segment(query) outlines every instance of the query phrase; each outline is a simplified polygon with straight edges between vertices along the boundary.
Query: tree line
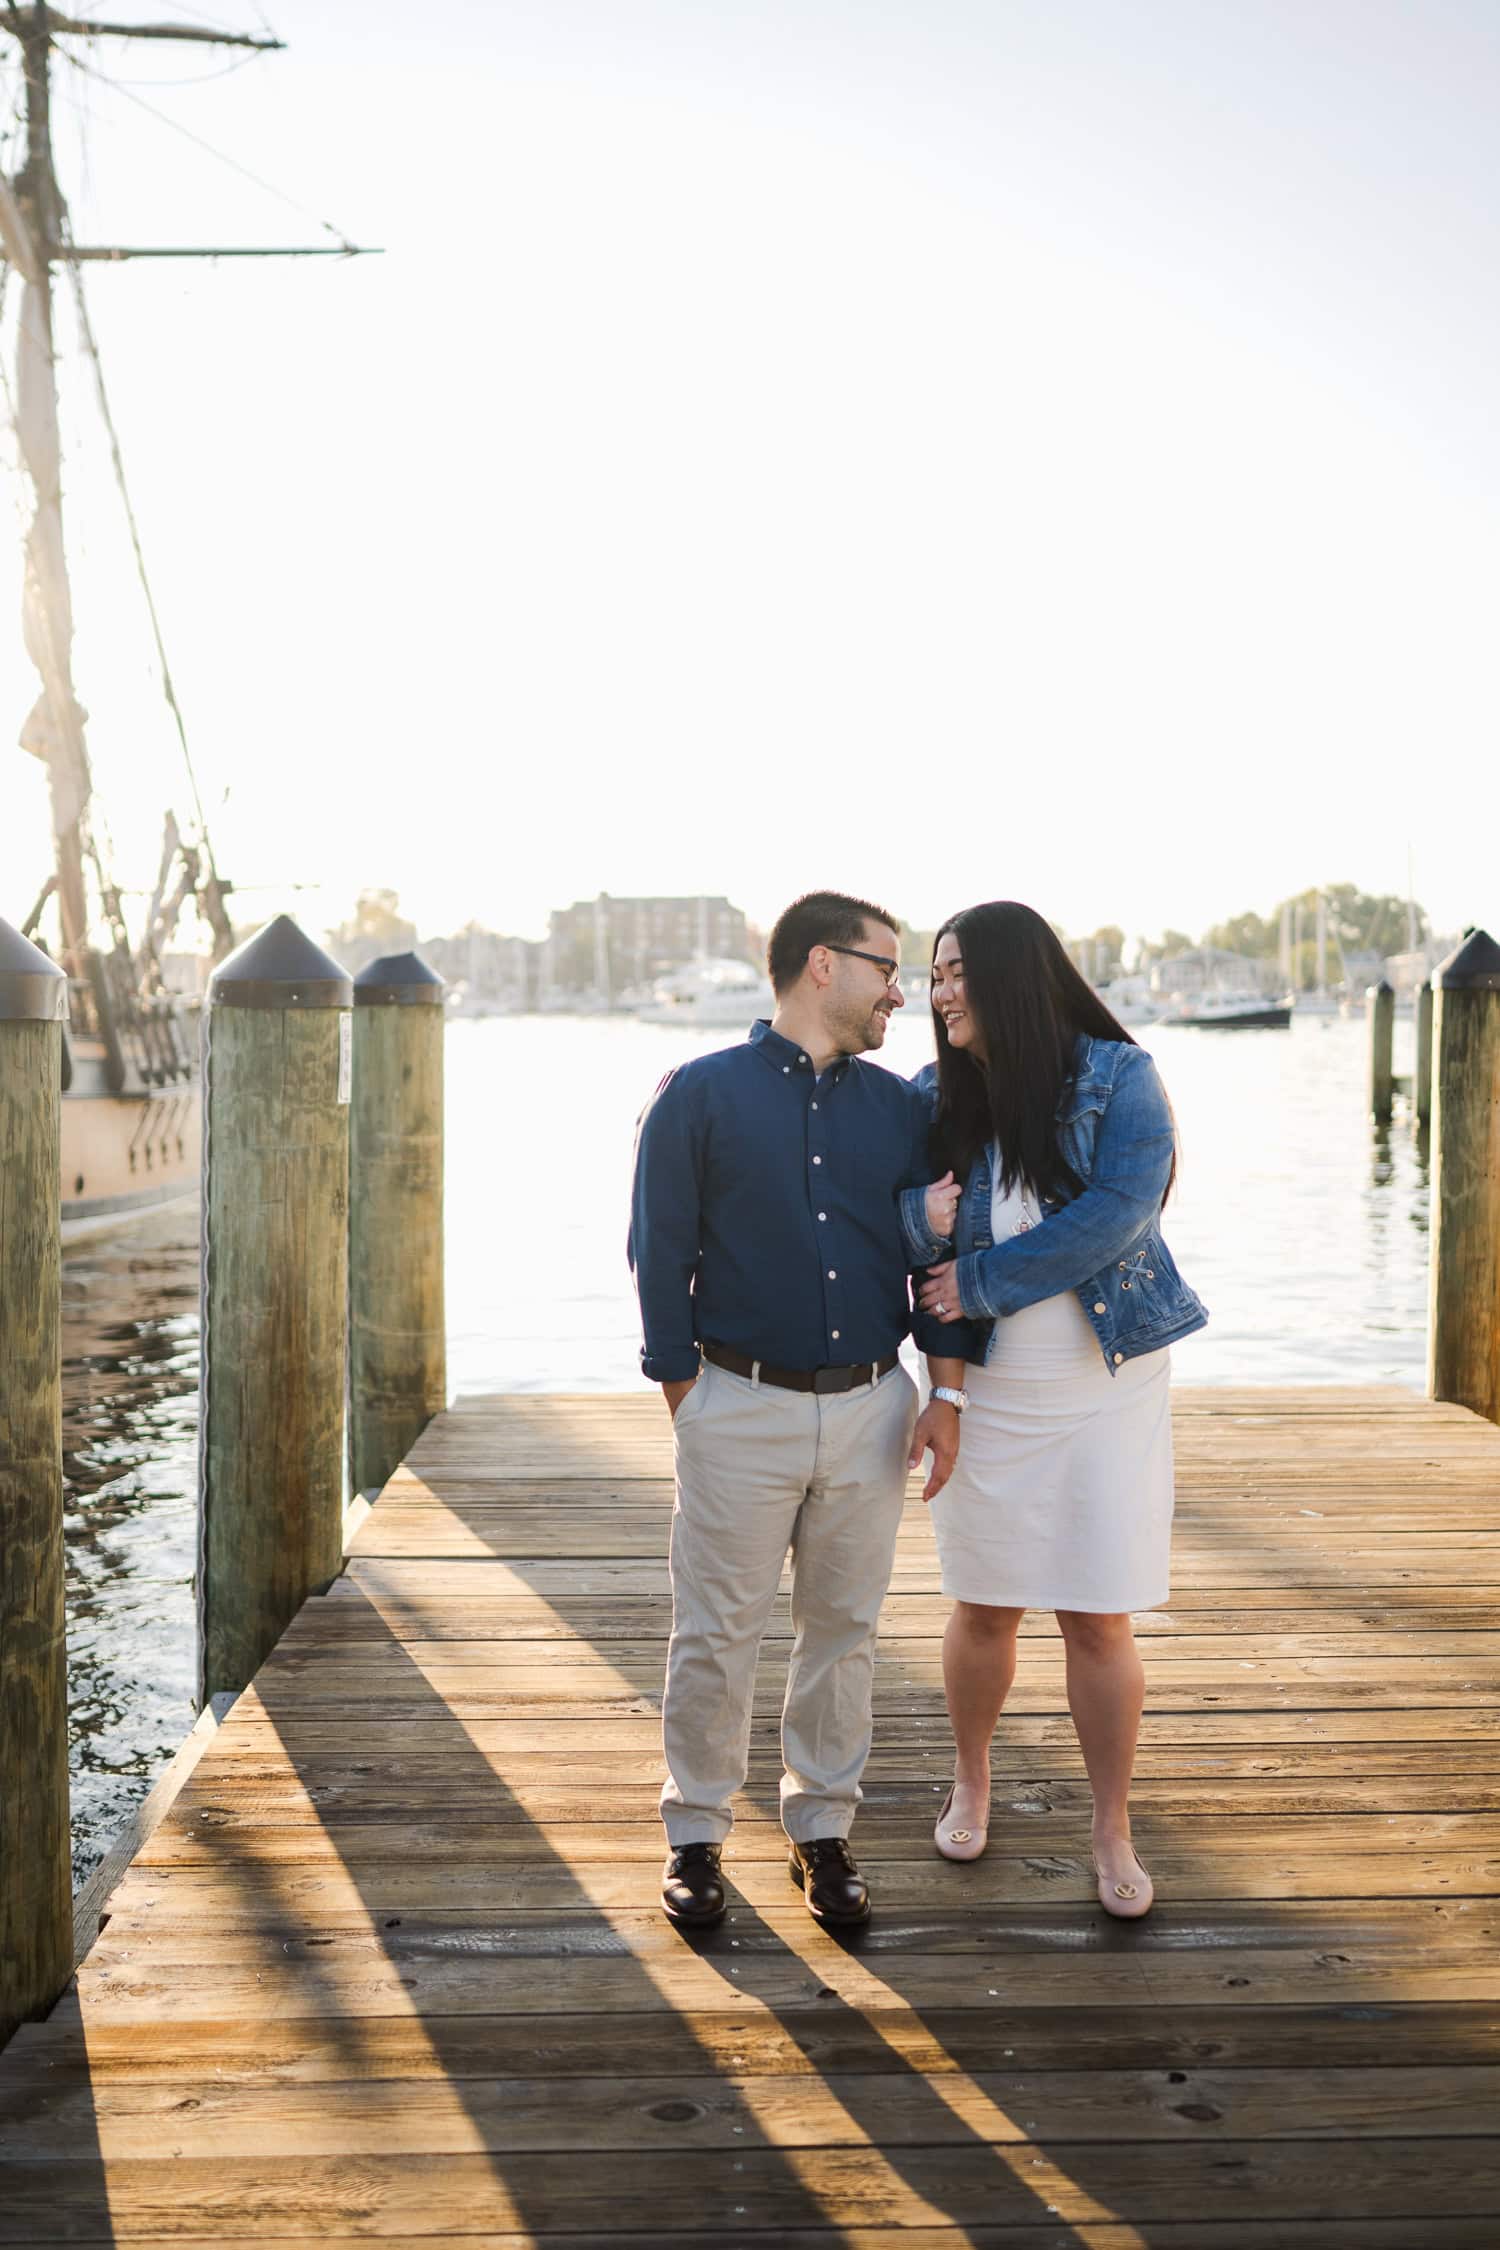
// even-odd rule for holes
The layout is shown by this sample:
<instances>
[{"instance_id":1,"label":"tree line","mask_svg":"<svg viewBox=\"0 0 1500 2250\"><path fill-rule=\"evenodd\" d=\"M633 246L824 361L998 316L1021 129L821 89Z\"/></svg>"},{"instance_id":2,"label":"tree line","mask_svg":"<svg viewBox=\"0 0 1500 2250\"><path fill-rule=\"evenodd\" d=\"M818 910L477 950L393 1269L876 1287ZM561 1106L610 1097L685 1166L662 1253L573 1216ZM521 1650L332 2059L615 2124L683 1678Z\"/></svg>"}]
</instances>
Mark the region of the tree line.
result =
<instances>
[{"instance_id":1,"label":"tree line","mask_svg":"<svg viewBox=\"0 0 1500 2250\"><path fill-rule=\"evenodd\" d=\"M1299 987L1313 983L1317 972L1316 934L1318 890L1314 886L1279 903L1265 916L1249 909L1210 927L1195 939L1184 931L1168 928L1155 939L1136 937L1131 965L1140 969L1200 945L1229 951L1253 960L1280 961L1284 917L1291 935L1293 980ZM1351 883L1324 885L1329 981L1339 982L1341 953L1390 955L1407 949L1409 904L1397 894L1367 894ZM1075 952L1087 946L1098 982L1121 970L1129 947L1123 927L1104 924L1087 936L1067 935L1066 941ZM1431 936L1430 918L1419 903L1409 908L1418 946Z\"/></svg>"}]
</instances>

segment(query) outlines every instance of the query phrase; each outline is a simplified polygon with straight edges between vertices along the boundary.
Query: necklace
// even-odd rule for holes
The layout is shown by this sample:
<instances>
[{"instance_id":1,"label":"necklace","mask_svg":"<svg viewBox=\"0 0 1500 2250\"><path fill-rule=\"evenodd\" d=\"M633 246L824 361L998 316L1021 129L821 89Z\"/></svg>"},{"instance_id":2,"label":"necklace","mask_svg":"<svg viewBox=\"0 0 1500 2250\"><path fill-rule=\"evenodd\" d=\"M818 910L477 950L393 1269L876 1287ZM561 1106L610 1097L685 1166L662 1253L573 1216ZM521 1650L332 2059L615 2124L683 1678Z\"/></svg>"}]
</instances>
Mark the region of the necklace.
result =
<instances>
[{"instance_id":1,"label":"necklace","mask_svg":"<svg viewBox=\"0 0 1500 2250\"><path fill-rule=\"evenodd\" d=\"M1021 1208L1020 1216L1011 1223L1011 1234L1015 1236L1022 1235L1042 1223L1042 1214L1038 1205L1033 1202L1024 1183L1020 1183L1014 1193L1018 1194ZM1001 1152L997 1141L992 1148L991 1157L994 1178L998 1183L1001 1167Z\"/></svg>"}]
</instances>

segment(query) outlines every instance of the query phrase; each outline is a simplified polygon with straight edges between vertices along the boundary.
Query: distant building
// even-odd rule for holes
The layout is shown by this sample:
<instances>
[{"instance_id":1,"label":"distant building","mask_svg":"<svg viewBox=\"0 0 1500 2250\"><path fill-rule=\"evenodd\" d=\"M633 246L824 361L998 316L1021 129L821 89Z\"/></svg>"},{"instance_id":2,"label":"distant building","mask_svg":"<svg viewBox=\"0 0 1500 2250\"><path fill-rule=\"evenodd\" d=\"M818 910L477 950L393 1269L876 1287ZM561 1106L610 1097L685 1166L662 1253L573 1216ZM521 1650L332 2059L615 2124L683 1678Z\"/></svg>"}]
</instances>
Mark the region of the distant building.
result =
<instances>
[{"instance_id":1,"label":"distant building","mask_svg":"<svg viewBox=\"0 0 1500 2250\"><path fill-rule=\"evenodd\" d=\"M627 991L645 997L656 979L701 957L755 961L744 913L722 896L618 898L602 892L597 899L554 910L550 917L547 964L549 989L556 994L590 994L600 1000L617 999Z\"/></svg>"},{"instance_id":2,"label":"distant building","mask_svg":"<svg viewBox=\"0 0 1500 2250\"><path fill-rule=\"evenodd\" d=\"M462 1013L511 1013L536 1008L543 989L542 943L488 931L472 923L451 937L425 938L418 949L426 963L449 984L456 1008Z\"/></svg>"}]
</instances>

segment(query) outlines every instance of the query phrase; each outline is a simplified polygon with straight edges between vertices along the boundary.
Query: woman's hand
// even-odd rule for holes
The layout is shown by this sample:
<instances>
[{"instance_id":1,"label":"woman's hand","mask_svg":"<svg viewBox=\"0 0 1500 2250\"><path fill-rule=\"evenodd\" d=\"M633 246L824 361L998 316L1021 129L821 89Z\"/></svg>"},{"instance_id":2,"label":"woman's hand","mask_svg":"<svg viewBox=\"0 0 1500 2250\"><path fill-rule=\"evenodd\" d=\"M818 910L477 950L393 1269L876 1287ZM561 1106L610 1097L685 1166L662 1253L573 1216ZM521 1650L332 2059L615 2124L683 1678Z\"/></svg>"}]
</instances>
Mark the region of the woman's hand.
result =
<instances>
[{"instance_id":1,"label":"woman's hand","mask_svg":"<svg viewBox=\"0 0 1500 2250\"><path fill-rule=\"evenodd\" d=\"M936 1237L949 1238L952 1234L958 1205L962 1191L951 1170L925 1190L925 1213L929 1231Z\"/></svg>"},{"instance_id":2,"label":"woman's hand","mask_svg":"<svg viewBox=\"0 0 1500 2250\"><path fill-rule=\"evenodd\" d=\"M956 1286L956 1263L951 1262L927 1269L928 1277L918 1288L918 1301L922 1310L947 1325L965 1318Z\"/></svg>"}]
</instances>

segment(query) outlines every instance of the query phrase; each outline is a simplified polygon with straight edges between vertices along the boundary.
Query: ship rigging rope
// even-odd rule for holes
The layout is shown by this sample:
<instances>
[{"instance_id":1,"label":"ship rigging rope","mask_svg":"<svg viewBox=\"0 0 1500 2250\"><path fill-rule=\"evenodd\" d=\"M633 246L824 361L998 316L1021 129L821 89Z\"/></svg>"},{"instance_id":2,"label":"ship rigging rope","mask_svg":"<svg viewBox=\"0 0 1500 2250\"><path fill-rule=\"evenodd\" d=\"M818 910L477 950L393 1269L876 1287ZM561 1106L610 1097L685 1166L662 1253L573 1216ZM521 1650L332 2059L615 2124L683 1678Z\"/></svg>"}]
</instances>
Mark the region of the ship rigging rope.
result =
<instances>
[{"instance_id":1,"label":"ship rigging rope","mask_svg":"<svg viewBox=\"0 0 1500 2250\"><path fill-rule=\"evenodd\" d=\"M144 99L126 82L112 77L64 47L58 50L81 73L98 81L133 102L156 120L183 136L200 149L328 233L345 249L353 249L345 232L177 120Z\"/></svg>"},{"instance_id":2,"label":"ship rigging rope","mask_svg":"<svg viewBox=\"0 0 1500 2250\"><path fill-rule=\"evenodd\" d=\"M121 497L159 661L164 695L173 717L193 797L199 835L208 860L209 873L216 877L212 847L182 711L178 702L126 474L120 444L109 401L100 354L88 314L81 267L70 261L68 269L75 297L80 333L93 367L100 408L108 438L112 462Z\"/></svg>"}]
</instances>

